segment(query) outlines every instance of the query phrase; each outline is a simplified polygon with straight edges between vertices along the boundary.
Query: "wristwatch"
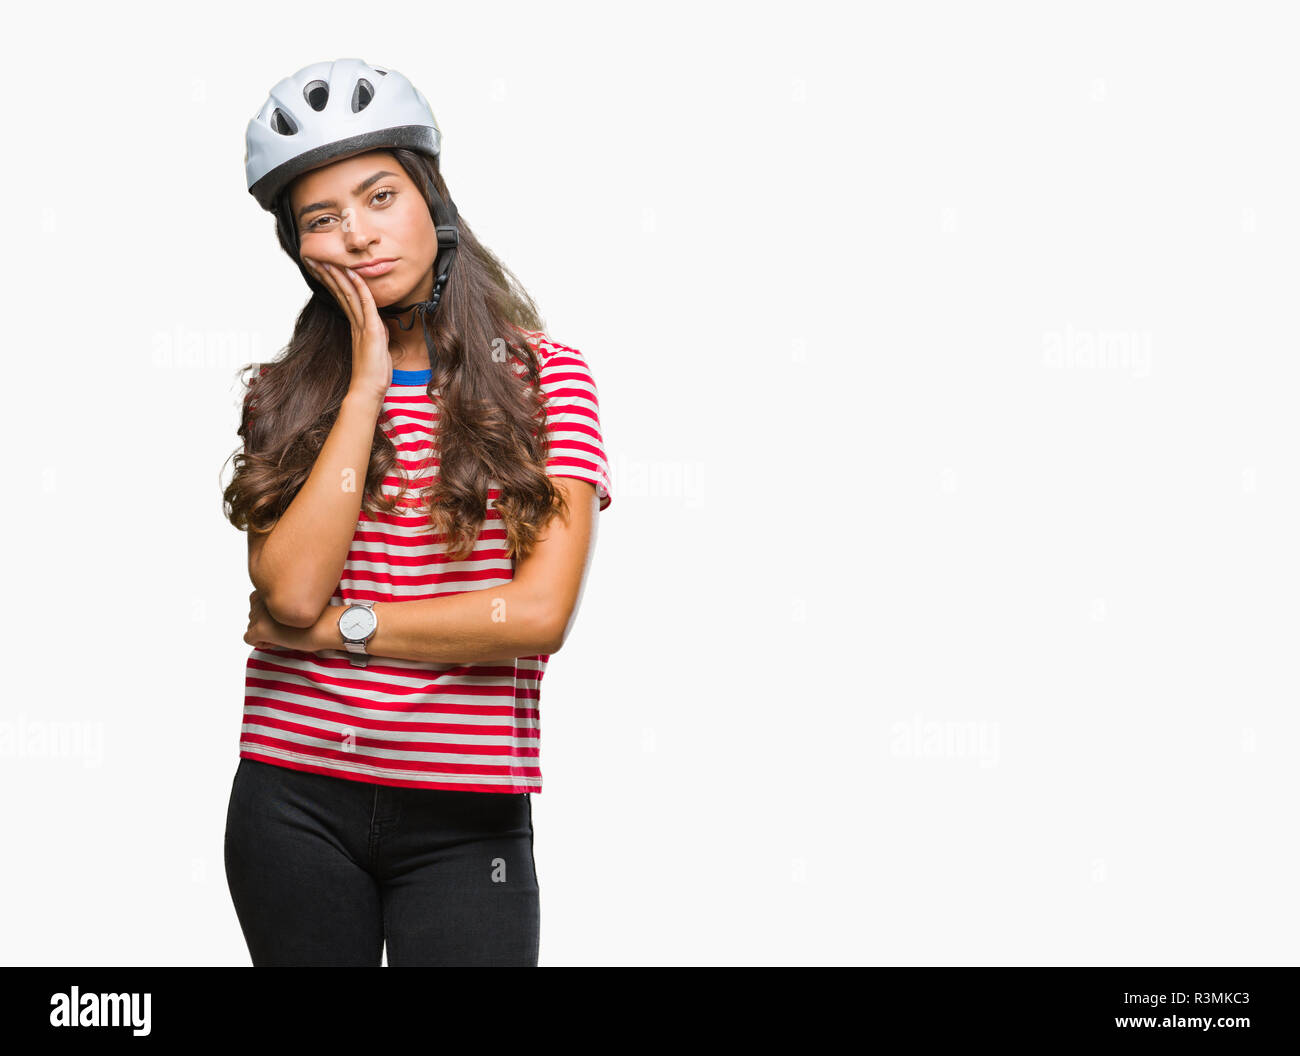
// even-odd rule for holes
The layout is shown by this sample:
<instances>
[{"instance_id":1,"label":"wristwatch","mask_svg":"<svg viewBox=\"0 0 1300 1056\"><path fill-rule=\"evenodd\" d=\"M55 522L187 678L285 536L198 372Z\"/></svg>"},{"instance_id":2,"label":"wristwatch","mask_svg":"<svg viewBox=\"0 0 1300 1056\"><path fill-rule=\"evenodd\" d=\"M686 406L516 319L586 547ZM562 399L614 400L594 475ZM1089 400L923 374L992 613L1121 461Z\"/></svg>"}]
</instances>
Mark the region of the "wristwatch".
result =
<instances>
[{"instance_id":1,"label":"wristwatch","mask_svg":"<svg viewBox=\"0 0 1300 1056\"><path fill-rule=\"evenodd\" d=\"M366 666L369 656L364 645L377 631L377 617L373 609L373 601L363 601L349 604L344 609L339 618L339 629L346 648L352 654L349 658L353 666Z\"/></svg>"}]
</instances>

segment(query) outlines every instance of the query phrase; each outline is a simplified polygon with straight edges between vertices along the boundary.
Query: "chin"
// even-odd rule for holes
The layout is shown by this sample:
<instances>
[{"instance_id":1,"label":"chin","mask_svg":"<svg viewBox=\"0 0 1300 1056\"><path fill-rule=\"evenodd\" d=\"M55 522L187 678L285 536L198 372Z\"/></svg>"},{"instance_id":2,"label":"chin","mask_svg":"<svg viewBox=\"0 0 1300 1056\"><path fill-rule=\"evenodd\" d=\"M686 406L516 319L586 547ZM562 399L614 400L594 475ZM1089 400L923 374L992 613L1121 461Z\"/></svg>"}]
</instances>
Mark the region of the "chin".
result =
<instances>
[{"instance_id":1,"label":"chin","mask_svg":"<svg viewBox=\"0 0 1300 1056\"><path fill-rule=\"evenodd\" d=\"M419 299L419 295L415 287L405 288L399 294L394 294L390 289L386 289L381 293L376 291L372 285L372 291L377 307L384 307L401 304ZM374 283L379 284L383 279L387 279L390 275L385 275L377 278Z\"/></svg>"},{"instance_id":2,"label":"chin","mask_svg":"<svg viewBox=\"0 0 1300 1056\"><path fill-rule=\"evenodd\" d=\"M403 289L399 292L394 292L392 285L382 282L389 277L385 275L379 277L371 282L372 294L378 307L386 307L403 303L414 296L414 289ZM376 287L383 287L382 291Z\"/></svg>"}]
</instances>

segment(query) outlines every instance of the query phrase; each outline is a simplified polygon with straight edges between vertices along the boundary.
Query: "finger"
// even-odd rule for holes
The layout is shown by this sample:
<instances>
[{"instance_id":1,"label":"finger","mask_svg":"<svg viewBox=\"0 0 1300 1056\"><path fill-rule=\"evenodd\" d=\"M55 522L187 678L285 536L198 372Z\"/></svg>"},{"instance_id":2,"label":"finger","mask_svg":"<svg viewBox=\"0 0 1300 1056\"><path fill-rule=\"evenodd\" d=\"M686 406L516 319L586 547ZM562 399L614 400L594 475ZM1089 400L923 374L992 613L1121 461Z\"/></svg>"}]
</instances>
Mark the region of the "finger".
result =
<instances>
[{"instance_id":1,"label":"finger","mask_svg":"<svg viewBox=\"0 0 1300 1056\"><path fill-rule=\"evenodd\" d=\"M367 314L367 318L372 311L376 320L379 320L377 309L372 292L369 286L362 277L353 272L360 301Z\"/></svg>"},{"instance_id":2,"label":"finger","mask_svg":"<svg viewBox=\"0 0 1300 1056\"><path fill-rule=\"evenodd\" d=\"M315 271L320 282L345 311L347 311L346 296L341 286L340 279L329 264L323 261L314 261Z\"/></svg>"},{"instance_id":3,"label":"finger","mask_svg":"<svg viewBox=\"0 0 1300 1056\"><path fill-rule=\"evenodd\" d=\"M363 278L350 268L345 267L340 269L349 287L349 301L355 305L355 315L354 322L358 330L365 331L371 325L370 312L367 306L367 300L373 305L373 296ZM374 313L377 319L377 309Z\"/></svg>"},{"instance_id":4,"label":"finger","mask_svg":"<svg viewBox=\"0 0 1300 1056\"><path fill-rule=\"evenodd\" d=\"M349 269L349 273L354 280L361 306L365 329L387 335L388 329L380 315L372 292L367 284L361 276L357 275Z\"/></svg>"},{"instance_id":5,"label":"finger","mask_svg":"<svg viewBox=\"0 0 1300 1056\"><path fill-rule=\"evenodd\" d=\"M302 259L304 265L309 273L320 283L328 289L331 287L331 281L320 263L308 257L304 256Z\"/></svg>"},{"instance_id":6,"label":"finger","mask_svg":"<svg viewBox=\"0 0 1300 1056\"><path fill-rule=\"evenodd\" d=\"M351 303L352 292L350 288L350 284L346 284L333 265L323 261L314 261L318 278L335 299L353 326L359 325L357 311Z\"/></svg>"},{"instance_id":7,"label":"finger","mask_svg":"<svg viewBox=\"0 0 1300 1056\"><path fill-rule=\"evenodd\" d=\"M361 282L360 277L355 275L350 268L333 265L328 265L338 276L349 319L353 326L359 329L363 328L365 319L363 307L360 297L355 288L357 282Z\"/></svg>"}]
</instances>

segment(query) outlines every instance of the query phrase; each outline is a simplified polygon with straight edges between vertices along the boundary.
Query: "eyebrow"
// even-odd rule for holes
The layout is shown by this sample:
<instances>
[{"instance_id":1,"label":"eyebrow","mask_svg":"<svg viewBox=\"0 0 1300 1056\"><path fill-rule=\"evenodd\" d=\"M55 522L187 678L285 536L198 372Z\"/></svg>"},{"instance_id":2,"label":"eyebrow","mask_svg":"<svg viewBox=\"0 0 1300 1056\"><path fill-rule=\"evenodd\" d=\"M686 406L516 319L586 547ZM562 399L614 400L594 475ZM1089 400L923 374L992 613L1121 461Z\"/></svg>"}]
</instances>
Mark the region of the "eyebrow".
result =
<instances>
[{"instance_id":1,"label":"eyebrow","mask_svg":"<svg viewBox=\"0 0 1300 1056\"><path fill-rule=\"evenodd\" d=\"M377 181L385 177L396 177L396 173L385 170L381 170L360 183L352 192L353 197L358 196ZM323 200L305 206L297 213L297 220L300 224L306 214L318 209L337 208L337 202L332 200Z\"/></svg>"}]
</instances>

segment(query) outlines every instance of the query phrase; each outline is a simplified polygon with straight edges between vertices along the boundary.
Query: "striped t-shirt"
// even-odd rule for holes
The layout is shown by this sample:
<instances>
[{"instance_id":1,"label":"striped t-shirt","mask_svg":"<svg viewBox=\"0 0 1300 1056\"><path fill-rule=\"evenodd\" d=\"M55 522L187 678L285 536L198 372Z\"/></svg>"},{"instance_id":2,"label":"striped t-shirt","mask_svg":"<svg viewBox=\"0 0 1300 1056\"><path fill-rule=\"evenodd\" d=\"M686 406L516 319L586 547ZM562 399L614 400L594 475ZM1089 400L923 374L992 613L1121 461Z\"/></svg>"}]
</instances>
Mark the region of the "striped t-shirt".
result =
<instances>
[{"instance_id":1,"label":"striped t-shirt","mask_svg":"<svg viewBox=\"0 0 1300 1056\"><path fill-rule=\"evenodd\" d=\"M510 793L541 792L539 689L550 654L521 657L507 663L432 663L371 655L364 668L352 665L347 650L303 651L277 648L252 649L247 664L239 756L290 768L392 786ZM408 488L403 502L411 515L362 511L332 603L415 600L499 587L513 579L512 562L505 552L505 526L494 505L500 492L494 481L489 488L486 519L468 560L448 561L445 543L434 539L422 493L439 470L433 444L438 413L426 390L432 372L395 370L378 423L392 441ZM602 512L611 504L610 475L600 428L596 386L581 352L551 341L540 331L523 331L538 354L549 444L546 473L590 481L595 486ZM382 484L385 494L398 495L400 481L389 475Z\"/></svg>"}]
</instances>

